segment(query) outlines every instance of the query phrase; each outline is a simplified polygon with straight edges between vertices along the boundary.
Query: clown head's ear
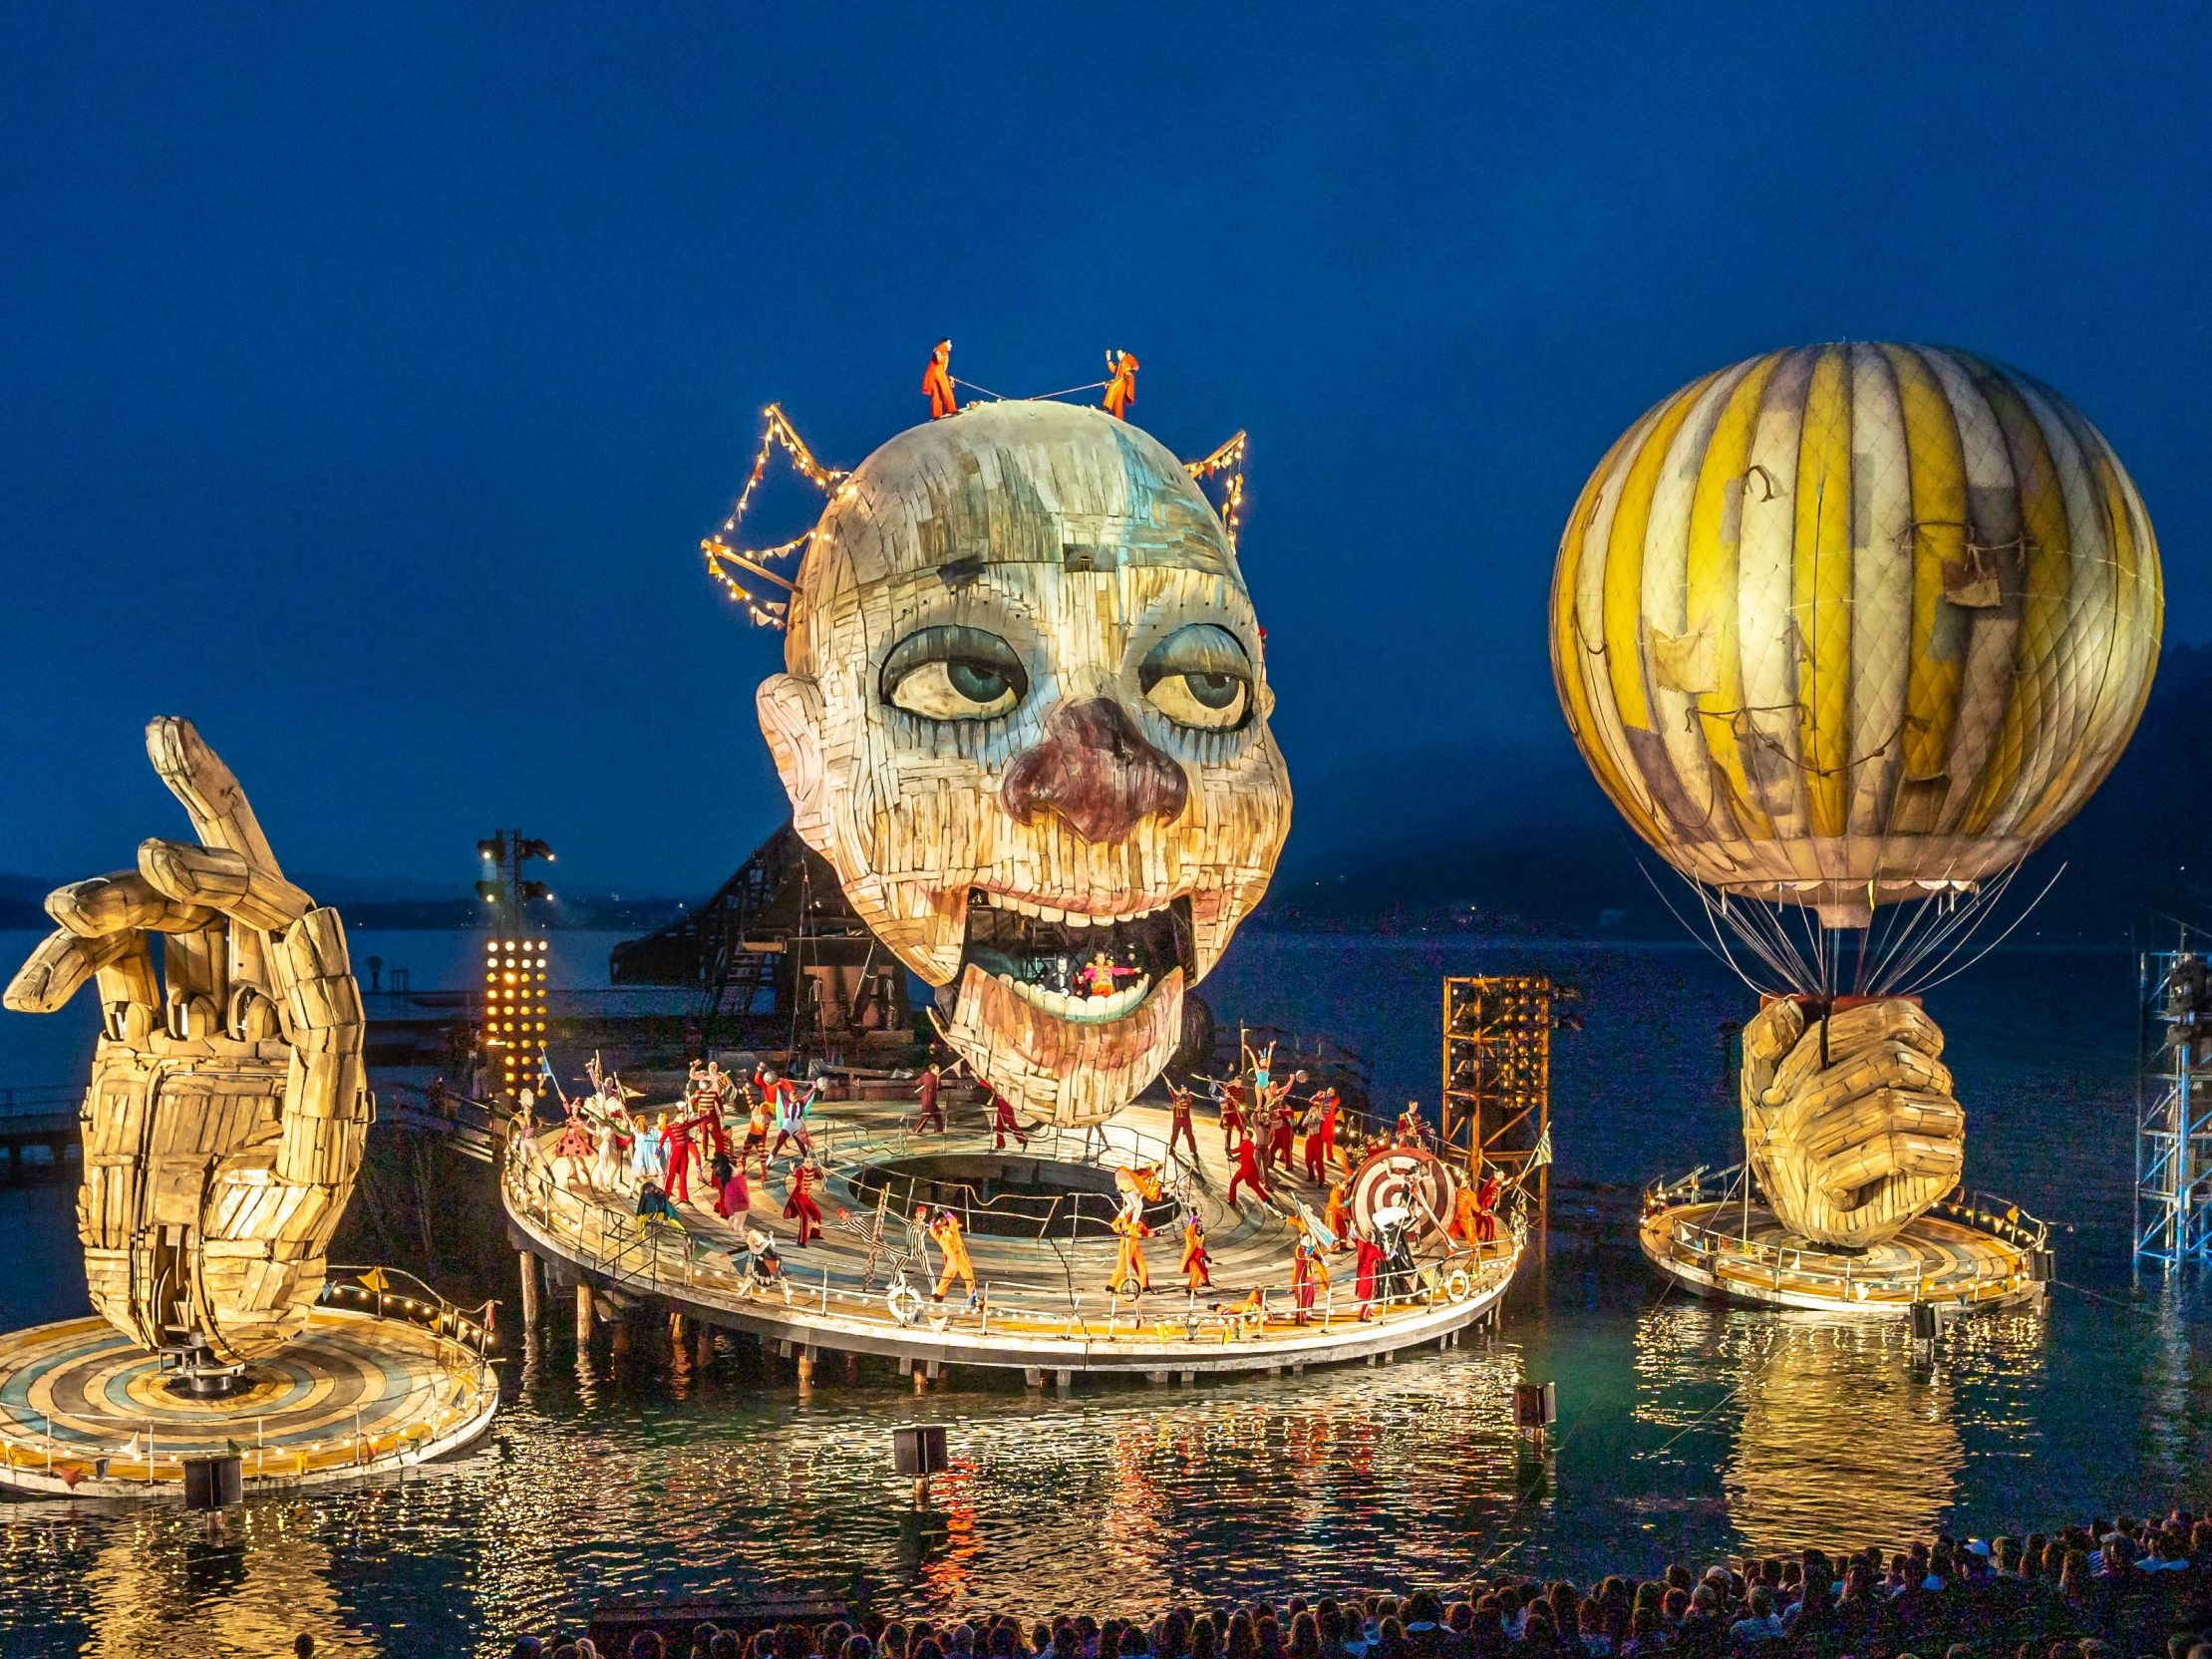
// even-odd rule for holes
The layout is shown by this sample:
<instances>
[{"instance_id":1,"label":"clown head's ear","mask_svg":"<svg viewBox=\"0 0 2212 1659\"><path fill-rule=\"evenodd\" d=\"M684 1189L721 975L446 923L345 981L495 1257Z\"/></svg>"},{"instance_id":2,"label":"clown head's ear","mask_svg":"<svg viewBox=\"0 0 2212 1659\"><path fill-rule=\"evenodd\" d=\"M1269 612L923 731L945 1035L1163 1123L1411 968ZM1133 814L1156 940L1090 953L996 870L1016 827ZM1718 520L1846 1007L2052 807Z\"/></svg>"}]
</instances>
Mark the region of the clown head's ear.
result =
<instances>
[{"instance_id":1,"label":"clown head's ear","mask_svg":"<svg viewBox=\"0 0 2212 1659\"><path fill-rule=\"evenodd\" d=\"M819 685L811 679L781 672L764 680L757 692L757 712L765 738L791 806L793 828L808 846L827 857L831 838L821 741L824 710Z\"/></svg>"}]
</instances>

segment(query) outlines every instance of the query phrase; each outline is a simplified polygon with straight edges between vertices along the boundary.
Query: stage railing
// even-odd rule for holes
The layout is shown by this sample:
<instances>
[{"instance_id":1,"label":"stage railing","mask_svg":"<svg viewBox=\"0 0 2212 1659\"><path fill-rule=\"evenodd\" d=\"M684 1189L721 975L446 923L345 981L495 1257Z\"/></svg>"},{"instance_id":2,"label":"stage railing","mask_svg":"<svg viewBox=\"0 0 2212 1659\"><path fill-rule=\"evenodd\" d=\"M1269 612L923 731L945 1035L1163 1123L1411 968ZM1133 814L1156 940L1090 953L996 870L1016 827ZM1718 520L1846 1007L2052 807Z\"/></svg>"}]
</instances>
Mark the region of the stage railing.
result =
<instances>
[{"instance_id":1,"label":"stage railing","mask_svg":"<svg viewBox=\"0 0 2212 1659\"><path fill-rule=\"evenodd\" d=\"M240 1418L237 1451L246 1481L293 1479L348 1468L373 1469L378 1463L431 1445L483 1415L483 1401L496 1398L497 1384L489 1359L491 1301L471 1310L450 1302L405 1269L333 1265L318 1304L345 1308L426 1331L435 1338L440 1362L453 1393L451 1400L426 1417L390 1430L321 1436L303 1444L267 1444L265 1416L253 1418L253 1443L242 1440L246 1421ZM74 1437L58 1437L50 1417L47 1434L35 1440L0 1433L0 1453L10 1467L57 1475L72 1469L110 1481L156 1483L165 1478L182 1481L186 1461L212 1455L203 1448L160 1455L158 1425L149 1422L119 1448L106 1448ZM404 1280L408 1289L379 1291L334 1282L337 1275L380 1271L390 1280Z\"/></svg>"},{"instance_id":2,"label":"stage railing","mask_svg":"<svg viewBox=\"0 0 2212 1659\"><path fill-rule=\"evenodd\" d=\"M1838 1292L1844 1300L1927 1300L1931 1289L1924 1265L1907 1272L1865 1267L1846 1256L1809 1248L1779 1245L1677 1218L1667 1224L1668 1252L1677 1260L1740 1280L1764 1275L1769 1289L1802 1288ZM1982 1301L2011 1296L2033 1279L2030 1257L2048 1246L2050 1224L2005 1200L1979 1191L1953 1195L1932 1206L1935 1212L2013 1244L2019 1253L2015 1259L1977 1259L1967 1277L1947 1276L1934 1293L1937 1301ZM1700 1167L1683 1176L1651 1182L1644 1191L1643 1213L1648 1220L1669 1210L1725 1203L1743 1196L1738 1181L1747 1177L1743 1163L1715 1170Z\"/></svg>"},{"instance_id":3,"label":"stage railing","mask_svg":"<svg viewBox=\"0 0 2212 1659\"><path fill-rule=\"evenodd\" d=\"M1203 1341L1266 1340L1301 1330L1282 1315L1296 1308L1295 1289L1287 1278L1243 1289L1243 1302L1225 1307L1202 1303L1187 1289L1184 1304L1140 1308L1133 1297L1068 1288L1059 1296L980 1275L972 1300L926 1305L912 1320L893 1317L885 1291L868 1283L838 1282L827 1267L803 1280L790 1262L777 1280L762 1284L734 1248L695 1237L679 1223L647 1221L555 1180L541 1141L518 1136L510 1142L501 1176L509 1204L572 1251L579 1263L625 1287L673 1293L703 1293L913 1328L988 1336L995 1324L1028 1334L1091 1341L1128 1339ZM1418 1262L1412 1286L1388 1285L1370 1306L1371 1320L1415 1317L1440 1301L1460 1302L1486 1294L1511 1275L1526 1244L1526 1206L1516 1204L1507 1237L1487 1247L1453 1244L1442 1257ZM1339 1296L1340 1269L1308 1316L1325 1332L1360 1317L1360 1304ZM887 1138L861 1129L840 1137L828 1124L817 1138L817 1161L827 1165L830 1144L848 1158ZM1133 1150L1159 1145L1154 1137L1108 1124L1093 1133ZM894 1260L904 1256L903 1223L896 1236L886 1229L881 1251Z\"/></svg>"}]
</instances>

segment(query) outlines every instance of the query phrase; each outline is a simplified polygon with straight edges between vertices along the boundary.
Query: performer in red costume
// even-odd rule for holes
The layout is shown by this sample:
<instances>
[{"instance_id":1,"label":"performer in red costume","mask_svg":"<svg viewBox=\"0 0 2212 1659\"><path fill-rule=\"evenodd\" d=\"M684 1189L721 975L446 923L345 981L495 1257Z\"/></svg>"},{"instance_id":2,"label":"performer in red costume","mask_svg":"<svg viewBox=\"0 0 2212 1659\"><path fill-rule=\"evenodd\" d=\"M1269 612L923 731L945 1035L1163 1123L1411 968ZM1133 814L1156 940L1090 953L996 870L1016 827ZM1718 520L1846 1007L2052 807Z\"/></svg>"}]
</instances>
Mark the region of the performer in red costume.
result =
<instances>
[{"instance_id":1,"label":"performer in red costume","mask_svg":"<svg viewBox=\"0 0 2212 1659\"><path fill-rule=\"evenodd\" d=\"M1237 1145L1237 1166L1231 1177L1225 1200L1234 1207L1239 1185L1247 1185L1262 1202L1271 1201L1271 1194L1265 1183L1258 1165L1258 1146L1248 1131Z\"/></svg>"},{"instance_id":2,"label":"performer in red costume","mask_svg":"<svg viewBox=\"0 0 2212 1659\"><path fill-rule=\"evenodd\" d=\"M1327 1179L1326 1162L1334 1155L1337 1117L1340 1107L1339 1097L1333 1088L1326 1086L1313 1097L1313 1105L1318 1115L1306 1137L1304 1149L1305 1172L1308 1179L1318 1184Z\"/></svg>"},{"instance_id":3,"label":"performer in red costume","mask_svg":"<svg viewBox=\"0 0 2212 1659\"><path fill-rule=\"evenodd\" d=\"M915 1133L945 1132L946 1125L939 1097L942 1083L942 1070L934 1061L922 1072L917 1084L916 1094L920 1105Z\"/></svg>"},{"instance_id":4,"label":"performer in red costume","mask_svg":"<svg viewBox=\"0 0 2212 1659\"><path fill-rule=\"evenodd\" d=\"M929 400L932 420L940 419L958 412L958 404L949 370L949 359L952 343L949 338L939 341L934 348L922 385L922 392Z\"/></svg>"},{"instance_id":5,"label":"performer in red costume","mask_svg":"<svg viewBox=\"0 0 2212 1659\"><path fill-rule=\"evenodd\" d=\"M993 1128L996 1134L995 1150L1004 1150L1009 1134L1026 1150L1030 1138L1020 1128L1016 1120L1012 1103L1004 1096L994 1091L992 1096L993 1114Z\"/></svg>"},{"instance_id":6,"label":"performer in red costume","mask_svg":"<svg viewBox=\"0 0 2212 1659\"><path fill-rule=\"evenodd\" d=\"M791 1174L789 1198L783 1212L786 1219L797 1218L798 1224L797 1247L804 1247L821 1229L822 1213L809 1189L821 1181L821 1174L810 1154L796 1163Z\"/></svg>"},{"instance_id":7,"label":"performer in red costume","mask_svg":"<svg viewBox=\"0 0 2212 1659\"><path fill-rule=\"evenodd\" d=\"M1193 1098L1190 1090L1170 1084L1171 1128L1167 1148L1172 1158L1179 1140L1188 1146L1190 1161L1194 1167L1199 1164L1199 1155L1195 1142L1192 1113Z\"/></svg>"},{"instance_id":8,"label":"performer in red costume","mask_svg":"<svg viewBox=\"0 0 2212 1659\"><path fill-rule=\"evenodd\" d=\"M693 1150L692 1120L678 1117L671 1120L662 1132L666 1149L669 1196L678 1204L688 1202L688 1179Z\"/></svg>"},{"instance_id":9,"label":"performer in red costume","mask_svg":"<svg viewBox=\"0 0 2212 1659\"><path fill-rule=\"evenodd\" d=\"M1225 1084L1216 1084L1219 1118L1224 1140L1224 1157L1229 1156L1233 1150L1236 1138L1246 1127L1244 1104L1244 1085L1240 1077Z\"/></svg>"},{"instance_id":10,"label":"performer in red costume","mask_svg":"<svg viewBox=\"0 0 2212 1659\"><path fill-rule=\"evenodd\" d=\"M1380 1244L1363 1233L1356 1237L1356 1292L1360 1305L1359 1319L1363 1321L1371 1320L1379 1272L1385 1259L1385 1253Z\"/></svg>"}]
</instances>

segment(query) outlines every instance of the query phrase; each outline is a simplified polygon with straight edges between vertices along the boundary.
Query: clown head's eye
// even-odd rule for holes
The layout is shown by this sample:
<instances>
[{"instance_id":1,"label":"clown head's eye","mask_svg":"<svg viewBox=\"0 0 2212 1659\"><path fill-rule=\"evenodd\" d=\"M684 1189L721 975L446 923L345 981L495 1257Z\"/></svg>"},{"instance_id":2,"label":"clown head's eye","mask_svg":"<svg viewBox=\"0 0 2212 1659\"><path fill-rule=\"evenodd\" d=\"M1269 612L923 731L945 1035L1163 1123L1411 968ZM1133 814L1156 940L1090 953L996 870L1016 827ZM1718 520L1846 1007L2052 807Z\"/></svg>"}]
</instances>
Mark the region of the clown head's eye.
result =
<instances>
[{"instance_id":1,"label":"clown head's eye","mask_svg":"<svg viewBox=\"0 0 2212 1659\"><path fill-rule=\"evenodd\" d=\"M1027 675L1012 646L995 634L966 626L942 625L917 630L893 647L880 674L880 692L884 701L909 713L939 721L984 719L1008 713L1027 692Z\"/></svg>"},{"instance_id":2,"label":"clown head's eye","mask_svg":"<svg viewBox=\"0 0 2212 1659\"><path fill-rule=\"evenodd\" d=\"M1212 624L1193 624L1176 631L1147 654L1139 670L1139 684L1146 698L1166 718L1178 725L1204 731L1231 731L1244 725L1254 703L1250 661L1239 641L1226 630Z\"/></svg>"}]
</instances>

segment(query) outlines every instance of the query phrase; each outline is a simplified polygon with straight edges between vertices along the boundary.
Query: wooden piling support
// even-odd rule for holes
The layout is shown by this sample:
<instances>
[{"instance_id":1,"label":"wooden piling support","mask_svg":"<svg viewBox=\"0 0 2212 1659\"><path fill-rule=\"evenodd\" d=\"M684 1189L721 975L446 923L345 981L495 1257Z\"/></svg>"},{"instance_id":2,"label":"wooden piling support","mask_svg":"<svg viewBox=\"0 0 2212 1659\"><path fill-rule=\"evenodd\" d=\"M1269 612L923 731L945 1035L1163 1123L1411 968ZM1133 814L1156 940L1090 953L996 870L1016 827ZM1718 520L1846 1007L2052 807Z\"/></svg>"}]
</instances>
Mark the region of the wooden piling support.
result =
<instances>
[{"instance_id":1,"label":"wooden piling support","mask_svg":"<svg viewBox=\"0 0 2212 1659\"><path fill-rule=\"evenodd\" d=\"M588 1281L579 1280L576 1287L575 1300L575 1323L576 1339L579 1347L587 1347L591 1340L593 1324L593 1302L591 1286Z\"/></svg>"},{"instance_id":2,"label":"wooden piling support","mask_svg":"<svg viewBox=\"0 0 2212 1659\"><path fill-rule=\"evenodd\" d=\"M535 1330L540 1311L539 1302L540 1291L538 1262L534 1254L526 1250L518 1252L518 1262L522 1319L525 1330Z\"/></svg>"}]
</instances>

